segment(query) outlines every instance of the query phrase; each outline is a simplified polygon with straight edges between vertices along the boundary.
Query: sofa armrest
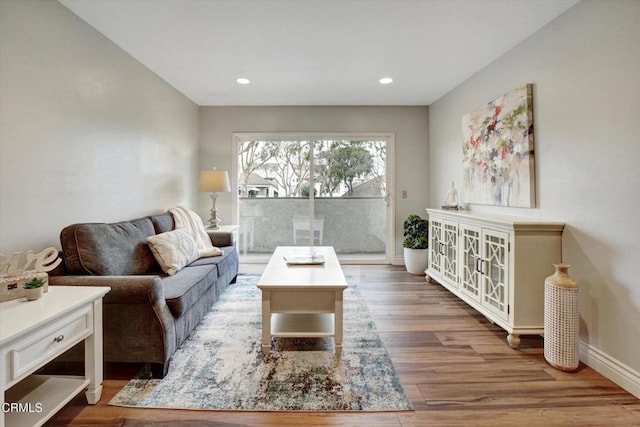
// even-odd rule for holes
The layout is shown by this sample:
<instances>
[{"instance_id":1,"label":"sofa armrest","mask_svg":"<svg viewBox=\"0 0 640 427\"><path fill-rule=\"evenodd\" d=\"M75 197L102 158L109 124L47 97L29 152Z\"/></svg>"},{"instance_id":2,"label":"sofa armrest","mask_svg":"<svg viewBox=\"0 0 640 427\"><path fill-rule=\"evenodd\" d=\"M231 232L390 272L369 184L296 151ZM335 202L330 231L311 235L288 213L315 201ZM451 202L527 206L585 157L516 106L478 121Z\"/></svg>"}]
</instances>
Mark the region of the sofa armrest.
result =
<instances>
[{"instance_id":1,"label":"sofa armrest","mask_svg":"<svg viewBox=\"0 0 640 427\"><path fill-rule=\"evenodd\" d=\"M230 232L213 230L205 230L209 236L211 240L213 245L217 247L234 246L235 244L234 237L234 233Z\"/></svg>"},{"instance_id":2,"label":"sofa armrest","mask_svg":"<svg viewBox=\"0 0 640 427\"><path fill-rule=\"evenodd\" d=\"M169 309L164 298L163 283L158 275L107 276L69 275L67 276L50 276L49 281L50 286L110 286L111 290L103 299L103 312L104 360L109 361L139 363L144 362L160 366L160 377L166 372L170 358L178 346L175 320Z\"/></svg>"},{"instance_id":3,"label":"sofa armrest","mask_svg":"<svg viewBox=\"0 0 640 427\"><path fill-rule=\"evenodd\" d=\"M71 275L67 276L51 276L48 283L53 286L106 286L111 287L111 291L105 295L103 302L106 304L153 304L164 303L164 293L162 284L159 275L104 276Z\"/></svg>"}]
</instances>

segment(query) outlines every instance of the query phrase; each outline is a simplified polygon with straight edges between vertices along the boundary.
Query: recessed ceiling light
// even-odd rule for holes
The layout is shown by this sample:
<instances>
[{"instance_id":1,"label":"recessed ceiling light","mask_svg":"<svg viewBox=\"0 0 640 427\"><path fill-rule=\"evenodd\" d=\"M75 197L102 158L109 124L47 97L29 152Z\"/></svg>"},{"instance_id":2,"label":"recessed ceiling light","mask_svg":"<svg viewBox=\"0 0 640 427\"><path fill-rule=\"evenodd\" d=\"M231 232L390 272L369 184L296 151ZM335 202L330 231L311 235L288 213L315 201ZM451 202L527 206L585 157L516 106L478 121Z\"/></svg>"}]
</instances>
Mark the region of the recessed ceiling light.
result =
<instances>
[{"instance_id":1,"label":"recessed ceiling light","mask_svg":"<svg viewBox=\"0 0 640 427\"><path fill-rule=\"evenodd\" d=\"M246 85L246 84L250 84L250 80L247 78L241 78L243 77L239 78L235 81L239 84Z\"/></svg>"},{"instance_id":2,"label":"recessed ceiling light","mask_svg":"<svg viewBox=\"0 0 640 427\"><path fill-rule=\"evenodd\" d=\"M389 77L384 77L379 80L380 84L386 85L391 83L393 82L393 78Z\"/></svg>"}]
</instances>

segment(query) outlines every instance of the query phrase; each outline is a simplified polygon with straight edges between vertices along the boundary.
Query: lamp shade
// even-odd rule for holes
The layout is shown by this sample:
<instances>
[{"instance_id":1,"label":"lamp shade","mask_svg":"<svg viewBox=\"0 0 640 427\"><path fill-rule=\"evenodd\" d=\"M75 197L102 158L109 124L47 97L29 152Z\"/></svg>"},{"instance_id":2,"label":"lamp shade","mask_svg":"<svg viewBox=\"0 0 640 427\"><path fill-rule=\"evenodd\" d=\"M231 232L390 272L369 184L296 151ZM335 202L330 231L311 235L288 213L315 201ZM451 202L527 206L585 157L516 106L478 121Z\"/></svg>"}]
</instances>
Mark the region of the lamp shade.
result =
<instances>
[{"instance_id":1,"label":"lamp shade","mask_svg":"<svg viewBox=\"0 0 640 427\"><path fill-rule=\"evenodd\" d=\"M206 171L201 171L199 183L199 192L231 192L229 176L227 171L211 170L204 170Z\"/></svg>"}]
</instances>

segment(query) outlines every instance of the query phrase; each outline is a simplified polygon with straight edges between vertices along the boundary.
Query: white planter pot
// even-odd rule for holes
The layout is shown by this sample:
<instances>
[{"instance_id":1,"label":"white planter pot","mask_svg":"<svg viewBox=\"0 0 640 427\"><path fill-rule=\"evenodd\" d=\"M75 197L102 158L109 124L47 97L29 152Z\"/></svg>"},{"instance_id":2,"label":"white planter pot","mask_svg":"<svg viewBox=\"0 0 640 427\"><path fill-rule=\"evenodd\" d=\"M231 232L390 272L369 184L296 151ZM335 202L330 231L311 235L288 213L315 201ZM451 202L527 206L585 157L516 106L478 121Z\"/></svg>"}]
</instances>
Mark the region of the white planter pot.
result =
<instances>
[{"instance_id":1,"label":"white planter pot","mask_svg":"<svg viewBox=\"0 0 640 427\"><path fill-rule=\"evenodd\" d=\"M428 249L414 249L404 248L404 261L406 269L409 273L419 275L424 275L428 265Z\"/></svg>"},{"instance_id":2,"label":"white planter pot","mask_svg":"<svg viewBox=\"0 0 640 427\"><path fill-rule=\"evenodd\" d=\"M41 298L43 294L43 287L41 287L37 288L25 289L25 295L27 299L27 300L32 301L37 300Z\"/></svg>"}]
</instances>

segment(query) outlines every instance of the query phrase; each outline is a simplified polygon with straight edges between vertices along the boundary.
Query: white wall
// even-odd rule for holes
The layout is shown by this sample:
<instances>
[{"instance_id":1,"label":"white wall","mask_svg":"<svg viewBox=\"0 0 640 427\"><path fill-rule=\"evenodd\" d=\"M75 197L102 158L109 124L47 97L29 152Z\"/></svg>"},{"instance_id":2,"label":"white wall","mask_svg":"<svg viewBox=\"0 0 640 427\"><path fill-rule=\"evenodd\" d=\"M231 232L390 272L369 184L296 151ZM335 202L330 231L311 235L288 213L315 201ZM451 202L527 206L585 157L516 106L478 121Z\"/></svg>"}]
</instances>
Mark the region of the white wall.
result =
<instances>
[{"instance_id":1,"label":"white wall","mask_svg":"<svg viewBox=\"0 0 640 427\"><path fill-rule=\"evenodd\" d=\"M74 222L120 221L164 210L175 204L192 204L196 198L198 126L198 107L57 2L52 0L1 0L0 10L0 252L8 256L15 251L38 250L48 246L59 247L59 232L65 226Z\"/></svg>"},{"instance_id":2,"label":"white wall","mask_svg":"<svg viewBox=\"0 0 640 427\"><path fill-rule=\"evenodd\" d=\"M294 107L202 107L200 119L200 167L204 169L214 167L231 171L233 152L232 133L238 132L395 132L396 154L395 181L397 190L395 195L396 211L396 239L395 252L396 256L402 256L402 222L411 212L424 215L428 197L428 107ZM231 211L231 194L221 194L218 199L218 208L223 218L229 218ZM199 199L199 213L204 218L208 218L208 212L211 207L211 199L202 193ZM402 189L408 190L408 196L405 200L399 196Z\"/></svg>"},{"instance_id":3,"label":"white wall","mask_svg":"<svg viewBox=\"0 0 640 427\"><path fill-rule=\"evenodd\" d=\"M461 117L498 96L524 83L534 83L534 117L537 205L536 209L511 209L472 205L472 209L498 213L505 212L563 221L567 224L563 237L563 261L571 265L570 274L580 285L580 303L582 359L636 394L640 395L640 317L640 223L637 212L640 207L640 146L638 128L640 109L640 2L629 0L592 1L584 0L454 90L430 106L430 206L438 206L446 197L447 188L452 179L462 188Z\"/></svg>"}]
</instances>

